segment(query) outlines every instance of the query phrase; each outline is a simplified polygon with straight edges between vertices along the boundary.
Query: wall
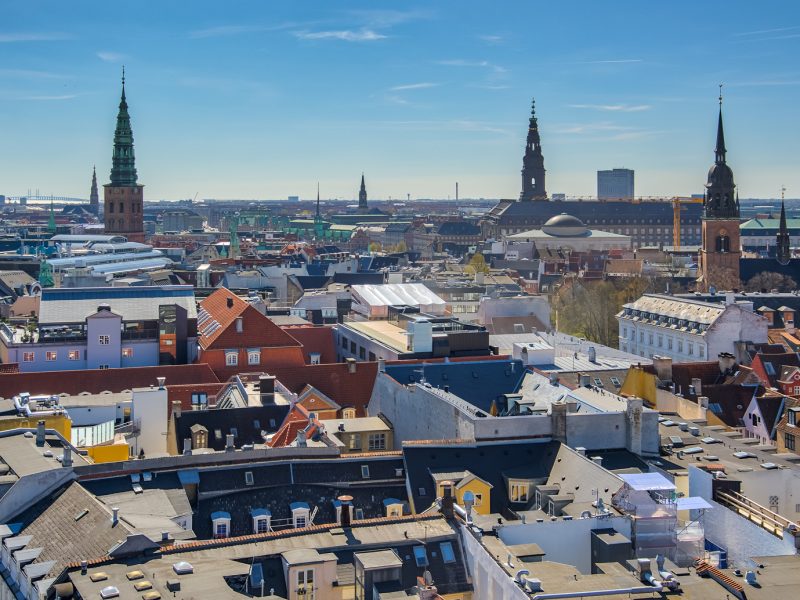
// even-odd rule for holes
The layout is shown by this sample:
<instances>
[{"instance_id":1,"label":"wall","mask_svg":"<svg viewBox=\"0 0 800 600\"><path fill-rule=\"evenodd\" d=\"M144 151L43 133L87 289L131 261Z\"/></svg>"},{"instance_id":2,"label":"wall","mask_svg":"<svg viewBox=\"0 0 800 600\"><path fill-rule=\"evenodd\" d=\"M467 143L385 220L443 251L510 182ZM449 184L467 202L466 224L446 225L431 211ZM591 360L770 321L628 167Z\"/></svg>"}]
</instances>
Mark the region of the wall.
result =
<instances>
[{"instance_id":1,"label":"wall","mask_svg":"<svg viewBox=\"0 0 800 600\"><path fill-rule=\"evenodd\" d=\"M794 555L796 551L792 535L785 539L779 539L759 526L713 500L712 495L712 475L690 464L689 469L689 491L691 496L700 496L711 504L712 508L705 511L703 518L706 538L727 551L730 566L748 568L753 564L748 560L753 556Z\"/></svg>"},{"instance_id":2,"label":"wall","mask_svg":"<svg viewBox=\"0 0 800 600\"><path fill-rule=\"evenodd\" d=\"M474 431L475 439L481 440L492 439L499 437L506 438L535 437L551 437L553 430L550 415L532 415L530 416L520 416L485 418L479 418L474 421Z\"/></svg>"},{"instance_id":3,"label":"wall","mask_svg":"<svg viewBox=\"0 0 800 600\"><path fill-rule=\"evenodd\" d=\"M551 312L549 302L546 296L524 296L522 297L493 299L489 298L481 299L478 311L478 323L485 325L491 323L495 317L514 316L535 316L545 325L550 326L550 316Z\"/></svg>"},{"instance_id":4,"label":"wall","mask_svg":"<svg viewBox=\"0 0 800 600\"><path fill-rule=\"evenodd\" d=\"M134 438L133 447L136 456L143 451L147 455L167 453L167 412L168 398L166 388L153 388L146 389L134 389L132 396L132 409L131 418L140 428L139 434Z\"/></svg>"},{"instance_id":5,"label":"wall","mask_svg":"<svg viewBox=\"0 0 800 600\"><path fill-rule=\"evenodd\" d=\"M123 461L129 459L129 446L125 443L115 443L115 444L96 446L87 448L88 455L94 463L105 463Z\"/></svg>"},{"instance_id":6,"label":"wall","mask_svg":"<svg viewBox=\"0 0 800 600\"><path fill-rule=\"evenodd\" d=\"M47 416L33 416L29 418L23 417L11 417L0 419L0 431L6 431L21 428L36 429L40 420L45 421L45 427L49 430L54 430L61 434L68 441L71 437L71 429L72 425L70 419L67 415L51 415Z\"/></svg>"},{"instance_id":7,"label":"wall","mask_svg":"<svg viewBox=\"0 0 800 600\"><path fill-rule=\"evenodd\" d=\"M767 342L768 323L766 319L758 314L744 309L737 305L731 305L713 325L706 334L708 341L708 357L716 357L721 352L735 352L734 342L742 340L751 341L755 343Z\"/></svg>"},{"instance_id":8,"label":"wall","mask_svg":"<svg viewBox=\"0 0 800 600\"><path fill-rule=\"evenodd\" d=\"M110 312L102 311L86 318L87 326L87 342L86 347L87 369L98 369L102 365L106 365L110 368L119 368L121 361L121 317ZM109 336L110 341L109 345L99 345L99 338L102 334Z\"/></svg>"},{"instance_id":9,"label":"wall","mask_svg":"<svg viewBox=\"0 0 800 600\"><path fill-rule=\"evenodd\" d=\"M585 519L546 521L542 523L534 523L507 525L497 527L499 539L507 545L537 543L546 554L543 560L573 565L583 574L591 574L591 530L612 528L631 540L631 521L626 517L610 517L597 519L593 517Z\"/></svg>"},{"instance_id":10,"label":"wall","mask_svg":"<svg viewBox=\"0 0 800 600\"><path fill-rule=\"evenodd\" d=\"M625 413L597 413L591 414L567 413L567 443L574 447L583 447L589 450L595 450L613 448L624 448L626 444L626 422Z\"/></svg>"},{"instance_id":11,"label":"wall","mask_svg":"<svg viewBox=\"0 0 800 600\"><path fill-rule=\"evenodd\" d=\"M472 576L473 586L473 597L482 600L529 600L528 594L519 588L498 564L481 543L461 524L460 535L463 546L465 559L468 569Z\"/></svg>"}]
</instances>

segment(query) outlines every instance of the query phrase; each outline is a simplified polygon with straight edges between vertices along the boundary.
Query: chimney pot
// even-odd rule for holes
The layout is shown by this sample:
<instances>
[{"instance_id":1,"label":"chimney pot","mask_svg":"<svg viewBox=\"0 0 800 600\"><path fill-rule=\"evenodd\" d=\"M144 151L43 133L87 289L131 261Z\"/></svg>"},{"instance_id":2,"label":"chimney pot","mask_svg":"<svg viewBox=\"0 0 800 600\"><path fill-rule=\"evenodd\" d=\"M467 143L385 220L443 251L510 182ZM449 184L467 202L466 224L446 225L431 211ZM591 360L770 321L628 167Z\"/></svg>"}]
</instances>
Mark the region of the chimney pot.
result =
<instances>
[{"instance_id":1,"label":"chimney pot","mask_svg":"<svg viewBox=\"0 0 800 600\"><path fill-rule=\"evenodd\" d=\"M70 446L66 445L63 450L62 463L62 467L71 467L73 464L71 448Z\"/></svg>"},{"instance_id":2,"label":"chimney pot","mask_svg":"<svg viewBox=\"0 0 800 600\"><path fill-rule=\"evenodd\" d=\"M190 438L184 438L183 451L183 455L191 455L192 451L192 439Z\"/></svg>"},{"instance_id":3,"label":"chimney pot","mask_svg":"<svg viewBox=\"0 0 800 600\"><path fill-rule=\"evenodd\" d=\"M121 510L117 507L113 507L112 510L112 526L116 526L118 524L119 518L119 510Z\"/></svg>"},{"instance_id":4,"label":"chimney pot","mask_svg":"<svg viewBox=\"0 0 800 600\"><path fill-rule=\"evenodd\" d=\"M225 451L227 452L231 452L235 450L234 442L234 438L233 434L227 434L226 437L226 442Z\"/></svg>"},{"instance_id":5,"label":"chimney pot","mask_svg":"<svg viewBox=\"0 0 800 600\"><path fill-rule=\"evenodd\" d=\"M378 359L378 371L382 373L384 373L386 369L386 362L384 358L380 357Z\"/></svg>"},{"instance_id":6,"label":"chimney pot","mask_svg":"<svg viewBox=\"0 0 800 600\"><path fill-rule=\"evenodd\" d=\"M348 366L348 372L352 374L353 373L355 373L357 369L356 360L357 359L349 357L345 359Z\"/></svg>"},{"instance_id":7,"label":"chimney pot","mask_svg":"<svg viewBox=\"0 0 800 600\"><path fill-rule=\"evenodd\" d=\"M37 424L36 441L36 446L40 447L44 446L45 442L46 429L45 428L45 420L39 420Z\"/></svg>"},{"instance_id":8,"label":"chimney pot","mask_svg":"<svg viewBox=\"0 0 800 600\"><path fill-rule=\"evenodd\" d=\"M180 401L173 401L172 404L172 413L174 417L179 418L180 418L182 413L182 409Z\"/></svg>"},{"instance_id":9,"label":"chimney pot","mask_svg":"<svg viewBox=\"0 0 800 600\"><path fill-rule=\"evenodd\" d=\"M351 504L354 497L347 495L343 495L336 498L341 502L340 511L340 523L342 528L349 528L351 524Z\"/></svg>"},{"instance_id":10,"label":"chimney pot","mask_svg":"<svg viewBox=\"0 0 800 600\"><path fill-rule=\"evenodd\" d=\"M166 378L162 376L163 377L156 377L159 389L161 390L165 389L165 382Z\"/></svg>"}]
</instances>

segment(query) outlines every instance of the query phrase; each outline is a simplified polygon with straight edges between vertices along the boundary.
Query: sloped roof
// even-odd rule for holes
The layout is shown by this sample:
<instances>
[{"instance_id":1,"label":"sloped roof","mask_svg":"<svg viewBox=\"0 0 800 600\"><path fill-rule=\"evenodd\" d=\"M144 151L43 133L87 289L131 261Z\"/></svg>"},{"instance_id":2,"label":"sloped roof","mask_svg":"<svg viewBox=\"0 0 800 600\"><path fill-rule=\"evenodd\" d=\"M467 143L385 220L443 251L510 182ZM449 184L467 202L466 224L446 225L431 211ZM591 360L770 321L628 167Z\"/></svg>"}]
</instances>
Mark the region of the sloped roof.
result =
<instances>
[{"instance_id":1,"label":"sloped roof","mask_svg":"<svg viewBox=\"0 0 800 600\"><path fill-rule=\"evenodd\" d=\"M281 383L291 391L298 394L308 385L318 389L344 408L350 407L355 408L358 416L364 416L371 396L377 372L377 362L360 362L355 365L355 371L350 373L350 365L343 363L337 363L313 365L306 365L299 367L277 367L271 371Z\"/></svg>"},{"instance_id":2,"label":"sloped roof","mask_svg":"<svg viewBox=\"0 0 800 600\"><path fill-rule=\"evenodd\" d=\"M199 343L204 350L231 347L239 348L246 347L300 347L300 343L251 305L226 288L219 288L201 303L198 318ZM242 332L237 332L232 326L239 316L246 321Z\"/></svg>"},{"instance_id":3,"label":"sloped roof","mask_svg":"<svg viewBox=\"0 0 800 600\"><path fill-rule=\"evenodd\" d=\"M119 392L125 389L155 385L157 377L165 377L168 388L170 384L219 383L218 378L206 363L186 365L175 365L144 367L135 367L120 369L101 369L66 371L29 372L17 373L0 373L0 394L8 398L23 392L34 394L59 394L64 393L75 395L85 392L96 394L106 391Z\"/></svg>"},{"instance_id":4,"label":"sloped roof","mask_svg":"<svg viewBox=\"0 0 800 600\"><path fill-rule=\"evenodd\" d=\"M316 352L320 353L320 362L325 363L332 363L336 361L336 353L334 337L334 328L327 326L308 326L310 325L296 326L289 325L281 327L303 346L303 353L307 360L310 354Z\"/></svg>"},{"instance_id":5,"label":"sloped roof","mask_svg":"<svg viewBox=\"0 0 800 600\"><path fill-rule=\"evenodd\" d=\"M399 283L395 284L367 285L353 285L351 290L367 304L373 306L407 305L412 306L427 305L446 305L445 301L421 283Z\"/></svg>"}]
</instances>

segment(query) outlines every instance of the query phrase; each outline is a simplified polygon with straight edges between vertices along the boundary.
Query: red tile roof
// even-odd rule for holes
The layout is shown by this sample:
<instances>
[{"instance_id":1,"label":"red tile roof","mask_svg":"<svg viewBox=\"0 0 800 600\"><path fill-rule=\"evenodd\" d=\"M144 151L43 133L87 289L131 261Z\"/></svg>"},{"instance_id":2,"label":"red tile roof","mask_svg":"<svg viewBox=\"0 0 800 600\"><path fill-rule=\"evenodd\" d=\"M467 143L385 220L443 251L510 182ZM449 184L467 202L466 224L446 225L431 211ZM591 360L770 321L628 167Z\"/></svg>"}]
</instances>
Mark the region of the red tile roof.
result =
<instances>
[{"instance_id":1,"label":"red tile roof","mask_svg":"<svg viewBox=\"0 0 800 600\"><path fill-rule=\"evenodd\" d=\"M377 372L377 362L360 362L355 365L355 372L350 373L350 365L343 363L338 363L277 368L271 371L281 383L291 391L298 394L309 384L325 394L338 404L344 408L352 407L356 409L357 416L366 416L366 407L371 397Z\"/></svg>"},{"instance_id":2,"label":"red tile roof","mask_svg":"<svg viewBox=\"0 0 800 600\"><path fill-rule=\"evenodd\" d=\"M303 353L307 362L309 361L309 354L313 352L320 352L320 362L325 363L333 363L337 361L334 337L334 328L327 326L305 326L285 326L281 328L288 333L303 346Z\"/></svg>"},{"instance_id":3,"label":"red tile roof","mask_svg":"<svg viewBox=\"0 0 800 600\"><path fill-rule=\"evenodd\" d=\"M0 395L8 398L23 392L34 394L65 394L76 395L82 392L97 393L104 391L119 392L125 389L148 386L156 383L156 377L165 377L167 386L173 385L203 383L219 383L218 378L207 364L201 364L123 368L119 369L60 371L13 373L0 373Z\"/></svg>"},{"instance_id":4,"label":"red tile roof","mask_svg":"<svg viewBox=\"0 0 800 600\"><path fill-rule=\"evenodd\" d=\"M225 288L219 288L200 303L200 312L198 319L199 344L204 350L213 349L257 347L301 347L300 343L252 306ZM237 332L235 322L240 316L243 320L242 332Z\"/></svg>"}]
</instances>

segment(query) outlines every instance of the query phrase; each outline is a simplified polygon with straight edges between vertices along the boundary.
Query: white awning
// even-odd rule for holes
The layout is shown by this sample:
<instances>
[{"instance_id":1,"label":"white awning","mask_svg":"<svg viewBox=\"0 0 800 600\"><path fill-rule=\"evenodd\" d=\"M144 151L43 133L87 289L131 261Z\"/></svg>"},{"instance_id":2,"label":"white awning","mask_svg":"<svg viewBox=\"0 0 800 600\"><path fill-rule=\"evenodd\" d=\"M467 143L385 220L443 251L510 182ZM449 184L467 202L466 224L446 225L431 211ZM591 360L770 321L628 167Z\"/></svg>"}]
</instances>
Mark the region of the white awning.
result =
<instances>
[{"instance_id":1,"label":"white awning","mask_svg":"<svg viewBox=\"0 0 800 600\"><path fill-rule=\"evenodd\" d=\"M634 474L620 474L619 477L631 488L638 491L648 491L675 490L676 486L665 477L659 473L638 473Z\"/></svg>"}]
</instances>

